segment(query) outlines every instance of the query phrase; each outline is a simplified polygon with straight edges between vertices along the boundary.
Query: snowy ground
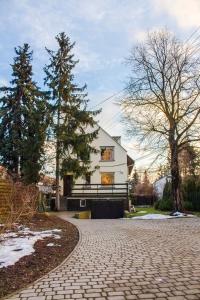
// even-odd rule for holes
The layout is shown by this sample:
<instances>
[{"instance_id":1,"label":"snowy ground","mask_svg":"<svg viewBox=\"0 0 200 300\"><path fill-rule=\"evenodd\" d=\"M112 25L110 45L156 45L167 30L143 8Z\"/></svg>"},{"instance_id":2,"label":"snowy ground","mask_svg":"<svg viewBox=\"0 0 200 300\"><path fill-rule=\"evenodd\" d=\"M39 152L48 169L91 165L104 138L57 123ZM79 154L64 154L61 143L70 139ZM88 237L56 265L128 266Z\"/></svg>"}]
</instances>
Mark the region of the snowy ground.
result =
<instances>
[{"instance_id":1,"label":"snowy ground","mask_svg":"<svg viewBox=\"0 0 200 300\"><path fill-rule=\"evenodd\" d=\"M185 214L180 212L177 212L173 213L173 215L156 214L147 214L143 216L138 216L130 218L132 219L136 219L151 220L155 219L156 220L166 219L177 218L190 217L194 217L193 215Z\"/></svg>"},{"instance_id":2,"label":"snowy ground","mask_svg":"<svg viewBox=\"0 0 200 300\"><path fill-rule=\"evenodd\" d=\"M147 214L143 216L138 216L130 218L132 219L144 219L149 220L158 219L156 220L160 219L158 220L163 219L167 219L172 218L172 216L159 214Z\"/></svg>"},{"instance_id":3,"label":"snowy ground","mask_svg":"<svg viewBox=\"0 0 200 300\"><path fill-rule=\"evenodd\" d=\"M15 232L10 231L0 235L0 268L7 267L7 266L15 264L18 260L24 256L32 254L35 250L34 249L34 245L37 241L45 238L46 237L52 237L56 239L60 239L60 237L59 233L62 229L57 229L41 231L32 231L28 228L27 227L19 226L17 231ZM52 243L51 246L53 246Z\"/></svg>"}]
</instances>

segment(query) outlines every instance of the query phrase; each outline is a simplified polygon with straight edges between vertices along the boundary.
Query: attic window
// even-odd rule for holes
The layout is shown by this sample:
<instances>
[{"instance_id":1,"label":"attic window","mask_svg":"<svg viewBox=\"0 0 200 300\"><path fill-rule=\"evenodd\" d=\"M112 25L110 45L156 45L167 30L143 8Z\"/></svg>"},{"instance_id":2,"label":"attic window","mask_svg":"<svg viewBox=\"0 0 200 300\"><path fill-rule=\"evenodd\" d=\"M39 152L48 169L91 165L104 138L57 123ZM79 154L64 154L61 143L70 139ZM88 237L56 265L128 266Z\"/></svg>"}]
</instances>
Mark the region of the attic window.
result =
<instances>
[{"instance_id":1,"label":"attic window","mask_svg":"<svg viewBox=\"0 0 200 300\"><path fill-rule=\"evenodd\" d=\"M114 159L114 147L110 146L106 146L104 147L100 147L101 149L101 161L113 161Z\"/></svg>"}]
</instances>

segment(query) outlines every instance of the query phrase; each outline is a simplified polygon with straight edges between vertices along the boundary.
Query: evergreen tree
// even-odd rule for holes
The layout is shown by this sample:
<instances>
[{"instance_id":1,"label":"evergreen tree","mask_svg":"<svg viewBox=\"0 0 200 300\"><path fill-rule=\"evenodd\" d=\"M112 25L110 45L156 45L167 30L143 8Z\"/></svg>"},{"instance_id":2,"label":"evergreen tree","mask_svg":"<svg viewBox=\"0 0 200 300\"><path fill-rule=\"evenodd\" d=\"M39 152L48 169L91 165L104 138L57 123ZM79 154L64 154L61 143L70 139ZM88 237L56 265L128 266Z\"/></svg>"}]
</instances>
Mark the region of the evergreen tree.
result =
<instances>
[{"instance_id":1,"label":"evergreen tree","mask_svg":"<svg viewBox=\"0 0 200 300\"><path fill-rule=\"evenodd\" d=\"M148 174L146 170L144 171L143 184L145 185L149 185L150 182L149 181Z\"/></svg>"},{"instance_id":2,"label":"evergreen tree","mask_svg":"<svg viewBox=\"0 0 200 300\"><path fill-rule=\"evenodd\" d=\"M186 143L179 153L179 163L180 173L183 179L187 177L188 176L195 176L197 173L199 168L200 162L200 158L199 151L193 146L188 143Z\"/></svg>"},{"instance_id":3,"label":"evergreen tree","mask_svg":"<svg viewBox=\"0 0 200 300\"><path fill-rule=\"evenodd\" d=\"M74 55L72 51L75 43L71 43L69 37L67 37L65 33L61 33L55 37L58 44L58 50L54 51L47 49L47 51L50 57L50 63L45 68L46 77L45 79L45 83L49 88L52 94L52 102L51 100L53 114L52 123L52 128L53 138L56 142L56 205L59 210L59 178L68 172L73 172L75 178L87 173L90 167L90 161L89 159L90 153L95 153L98 151L91 146L91 142L97 137L98 129L95 129L95 122L93 117L98 114L99 111L88 111L87 106L88 102L86 90L86 85L80 88L74 81L74 69L78 61L74 59ZM91 130L87 131L89 127Z\"/></svg>"},{"instance_id":4,"label":"evergreen tree","mask_svg":"<svg viewBox=\"0 0 200 300\"><path fill-rule=\"evenodd\" d=\"M171 188L172 190L171 183L171 182L167 180L165 186L164 185L163 195L162 199L165 200L172 200L172 195Z\"/></svg>"},{"instance_id":5,"label":"evergreen tree","mask_svg":"<svg viewBox=\"0 0 200 300\"><path fill-rule=\"evenodd\" d=\"M39 177L39 170L41 169L43 148L45 139L45 132L48 124L47 103L47 93L41 91L31 77L33 76L31 62L33 53L28 44L25 44L21 47L15 48L16 56L12 65L12 79L9 87L3 87L0 89L2 96L0 99L0 138L1 142L0 153L0 163L7 168L10 173L19 179L23 179L24 183L34 183L38 181Z\"/></svg>"},{"instance_id":6,"label":"evergreen tree","mask_svg":"<svg viewBox=\"0 0 200 300\"><path fill-rule=\"evenodd\" d=\"M136 168L135 168L132 180L131 179L131 183L133 194L135 191L135 189L137 185L139 182L139 176L137 171Z\"/></svg>"}]
</instances>

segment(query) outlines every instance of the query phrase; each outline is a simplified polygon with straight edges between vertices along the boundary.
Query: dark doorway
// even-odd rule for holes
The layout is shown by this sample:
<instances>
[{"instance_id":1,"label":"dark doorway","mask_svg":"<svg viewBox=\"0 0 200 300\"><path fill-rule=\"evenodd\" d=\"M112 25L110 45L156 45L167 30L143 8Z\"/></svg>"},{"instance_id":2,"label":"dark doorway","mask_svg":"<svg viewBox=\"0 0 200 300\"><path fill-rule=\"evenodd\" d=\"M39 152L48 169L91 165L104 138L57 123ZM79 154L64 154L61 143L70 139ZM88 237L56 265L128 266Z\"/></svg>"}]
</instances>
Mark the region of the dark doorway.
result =
<instances>
[{"instance_id":1,"label":"dark doorway","mask_svg":"<svg viewBox=\"0 0 200 300\"><path fill-rule=\"evenodd\" d=\"M73 181L73 175L64 175L63 182L63 195L66 196L70 196L72 191Z\"/></svg>"}]
</instances>

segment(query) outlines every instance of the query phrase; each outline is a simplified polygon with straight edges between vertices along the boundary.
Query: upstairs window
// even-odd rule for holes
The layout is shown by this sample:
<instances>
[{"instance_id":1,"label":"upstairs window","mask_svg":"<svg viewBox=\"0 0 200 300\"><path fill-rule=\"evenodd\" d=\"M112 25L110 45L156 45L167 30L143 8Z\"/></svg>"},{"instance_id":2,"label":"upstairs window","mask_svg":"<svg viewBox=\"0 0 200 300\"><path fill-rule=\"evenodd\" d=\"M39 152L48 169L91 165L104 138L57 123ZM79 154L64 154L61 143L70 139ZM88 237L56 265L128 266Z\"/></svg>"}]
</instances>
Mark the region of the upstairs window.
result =
<instances>
[{"instance_id":1,"label":"upstairs window","mask_svg":"<svg viewBox=\"0 0 200 300\"><path fill-rule=\"evenodd\" d=\"M114 161L114 147L110 146L104 146L106 147L101 147L101 161Z\"/></svg>"}]
</instances>

